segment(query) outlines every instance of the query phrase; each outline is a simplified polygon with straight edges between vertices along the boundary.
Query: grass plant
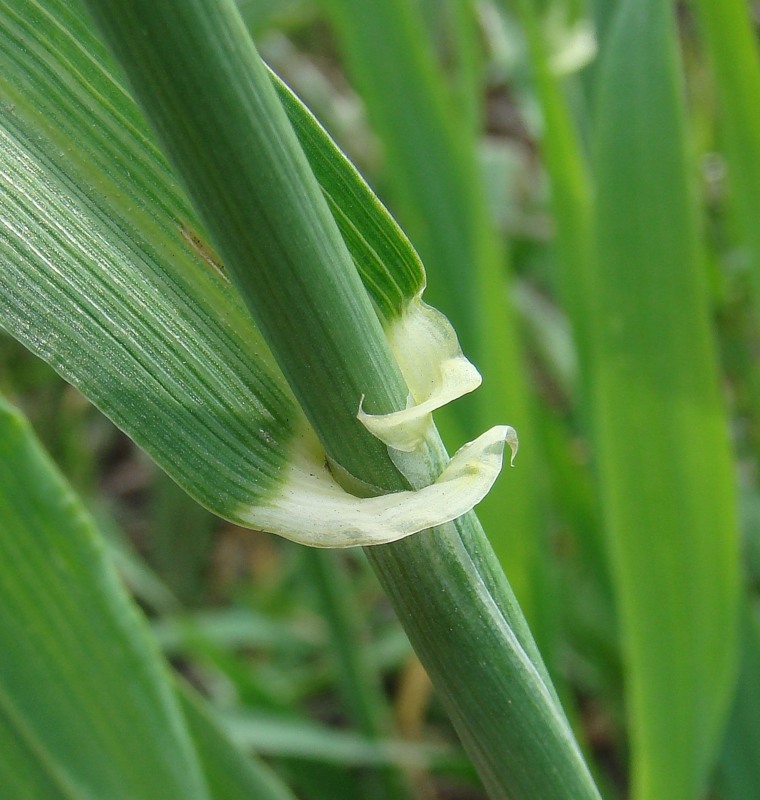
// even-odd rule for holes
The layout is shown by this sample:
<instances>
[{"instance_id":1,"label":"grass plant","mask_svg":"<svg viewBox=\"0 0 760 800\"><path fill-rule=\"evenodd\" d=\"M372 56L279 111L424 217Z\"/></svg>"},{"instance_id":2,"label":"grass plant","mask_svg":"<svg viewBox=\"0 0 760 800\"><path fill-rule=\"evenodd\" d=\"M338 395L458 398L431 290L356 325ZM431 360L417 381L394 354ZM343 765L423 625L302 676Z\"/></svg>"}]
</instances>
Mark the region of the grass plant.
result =
<instances>
[{"instance_id":1,"label":"grass plant","mask_svg":"<svg viewBox=\"0 0 760 800\"><path fill-rule=\"evenodd\" d=\"M0 0L0 326L0 520L0 798L270 800L433 798L747 800L756 790L759 545L757 237L753 224L760 144L752 100L760 70L750 19L742 3L677 5L646 0L404 3L331 0L271 3L224 0ZM495 484L503 446L514 437L506 422L519 430L521 453Z\"/></svg>"}]
</instances>

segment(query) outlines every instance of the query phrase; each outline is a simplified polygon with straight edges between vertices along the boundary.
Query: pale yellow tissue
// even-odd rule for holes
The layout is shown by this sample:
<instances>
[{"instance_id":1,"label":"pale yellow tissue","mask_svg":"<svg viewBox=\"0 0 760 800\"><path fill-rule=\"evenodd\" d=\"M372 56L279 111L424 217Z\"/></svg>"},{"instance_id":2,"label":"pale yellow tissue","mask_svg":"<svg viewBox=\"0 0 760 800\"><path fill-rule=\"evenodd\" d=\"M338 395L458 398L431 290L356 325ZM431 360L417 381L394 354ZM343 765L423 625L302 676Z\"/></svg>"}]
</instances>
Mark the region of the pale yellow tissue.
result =
<instances>
[{"instance_id":1,"label":"pale yellow tissue","mask_svg":"<svg viewBox=\"0 0 760 800\"><path fill-rule=\"evenodd\" d=\"M464 356L453 328L445 316L416 297L400 317L386 332L391 349L410 392L405 410L383 415L374 415L364 412L361 401L357 417L371 433L390 447L405 452L414 451L424 440L432 423L432 412L478 387L482 380L477 370Z\"/></svg>"},{"instance_id":2,"label":"pale yellow tissue","mask_svg":"<svg viewBox=\"0 0 760 800\"><path fill-rule=\"evenodd\" d=\"M435 482L416 491L403 491L370 498L358 498L346 492L335 480L325 464L321 447L311 431L302 437L279 490L267 505L240 509L236 517L242 524L279 535L303 544L326 548L374 545L388 543L453 520L468 512L487 495L502 467L504 444L517 445L514 430L508 426L496 426L466 445L456 453Z\"/></svg>"}]
</instances>

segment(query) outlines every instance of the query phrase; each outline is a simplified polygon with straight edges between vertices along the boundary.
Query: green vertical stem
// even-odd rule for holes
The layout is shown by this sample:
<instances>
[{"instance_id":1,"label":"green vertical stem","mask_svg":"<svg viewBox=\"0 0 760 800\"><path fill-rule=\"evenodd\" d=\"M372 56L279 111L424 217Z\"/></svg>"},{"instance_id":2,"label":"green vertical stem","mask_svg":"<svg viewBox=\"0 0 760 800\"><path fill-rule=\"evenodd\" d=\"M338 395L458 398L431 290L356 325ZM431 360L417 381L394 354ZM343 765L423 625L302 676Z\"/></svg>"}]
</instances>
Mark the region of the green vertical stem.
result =
<instances>
[{"instance_id":1,"label":"green vertical stem","mask_svg":"<svg viewBox=\"0 0 760 800\"><path fill-rule=\"evenodd\" d=\"M561 79L552 71L537 0L518 0L517 6L526 39L532 72L543 119L540 145L550 184L552 208L556 232L558 287L561 300L572 326L574 343L578 354L578 373L571 392L574 420L587 435L591 434L593 412L591 401L593 394L590 377L591 344L587 309L588 299L593 290L591 261L594 257L593 196L591 178L579 134L574 123ZM611 606L612 599L607 567L603 555L603 543L600 527L586 524L576 530L577 539L592 574L596 576L604 601ZM506 12L510 3L501 0L500 4ZM592 569L594 563L602 569Z\"/></svg>"},{"instance_id":2,"label":"green vertical stem","mask_svg":"<svg viewBox=\"0 0 760 800\"><path fill-rule=\"evenodd\" d=\"M749 6L742 0L699 0L694 4L705 43L707 47L716 84L720 113L719 122L725 133L726 154L729 170L729 180L734 192L736 205L750 249L752 275L757 298L760 298L760 227L757 223L760 213L760 110L758 102L760 95L760 58L756 36Z\"/></svg>"},{"instance_id":3,"label":"green vertical stem","mask_svg":"<svg viewBox=\"0 0 760 800\"><path fill-rule=\"evenodd\" d=\"M149 540L150 558L151 563L175 596L186 606L193 607L202 604L204 589L204 571L209 559L213 533L217 518L187 495L176 483L160 471L153 479L152 516L154 522Z\"/></svg>"},{"instance_id":4,"label":"green vertical stem","mask_svg":"<svg viewBox=\"0 0 760 800\"><path fill-rule=\"evenodd\" d=\"M483 115L484 55L480 46L480 37L478 11L474 0L449 0L449 8L451 36L454 51L452 55L455 62L456 92L456 101L472 137L480 136L483 124Z\"/></svg>"},{"instance_id":5,"label":"green vertical stem","mask_svg":"<svg viewBox=\"0 0 760 800\"><path fill-rule=\"evenodd\" d=\"M560 79L552 72L540 20L537 0L518 0L517 4L527 43L533 75L543 118L541 146L551 186L551 199L556 227L558 251L560 256L559 279L562 297L571 321L583 371L588 359L589 341L584 303L589 291L589 272L593 249L592 226L593 216L590 178L578 134L574 125ZM500 6L507 7L507 0L502 0Z\"/></svg>"},{"instance_id":6,"label":"green vertical stem","mask_svg":"<svg viewBox=\"0 0 760 800\"><path fill-rule=\"evenodd\" d=\"M130 81L132 89L191 198L213 242L330 457L359 479L390 491L407 486L384 448L356 421L357 399L365 393L368 411L402 409L407 394L379 324L316 181L232 0L186 0L181 7L159 0L89 0L89 6ZM580 799L598 796L510 590L495 573L482 577L470 554L489 550L473 513L458 521L390 545L370 549L369 556L483 779L494 797ZM419 464L433 478L441 463ZM482 554L478 563L487 566L490 558Z\"/></svg>"},{"instance_id":7,"label":"green vertical stem","mask_svg":"<svg viewBox=\"0 0 760 800\"><path fill-rule=\"evenodd\" d=\"M359 731L368 738L376 740L390 737L391 715L381 687L381 677L369 660L367 631L360 620L353 590L344 565L339 560L339 554L307 547L302 554L314 584L323 615L327 623L338 669L340 690L351 718ZM364 776L362 783L367 798L386 798L390 800L402 800L410 795L402 772L389 767Z\"/></svg>"},{"instance_id":8,"label":"green vertical stem","mask_svg":"<svg viewBox=\"0 0 760 800\"><path fill-rule=\"evenodd\" d=\"M724 135L722 139L728 168L728 183L731 190L730 204L735 208L748 257L753 291L753 308L756 323L760 318L760 227L757 223L760 216L760 107L757 100L760 95L760 58L754 22L748 4L739 0L723 0L719 3L699 0L695 4L700 29L707 48L717 91L718 107L718 125ZM754 355L746 364L746 384L749 396L745 409L752 421L755 458L760 460L760 447L757 440L760 435L760 368Z\"/></svg>"},{"instance_id":9,"label":"green vertical stem","mask_svg":"<svg viewBox=\"0 0 760 800\"><path fill-rule=\"evenodd\" d=\"M760 739L757 728L760 717L760 619L758 615L758 601L756 591L748 590L742 598L740 617L740 667L736 688L716 769L714 782L719 800L746 800L755 794L760 783Z\"/></svg>"},{"instance_id":10,"label":"green vertical stem","mask_svg":"<svg viewBox=\"0 0 760 800\"><path fill-rule=\"evenodd\" d=\"M495 487L479 509L490 539L543 646L538 581L543 553L539 466L518 333L509 297L506 253L489 217L476 151L475 131L462 123L440 73L421 14L415 4L402 0L323 0L331 15L351 76L366 101L371 121L383 143L393 199L405 227L425 263L430 282L424 298L451 318L465 352L485 376L483 386L471 397L459 401L452 410L460 428L469 439L480 430L505 419L517 428L522 444L518 468Z\"/></svg>"}]
</instances>

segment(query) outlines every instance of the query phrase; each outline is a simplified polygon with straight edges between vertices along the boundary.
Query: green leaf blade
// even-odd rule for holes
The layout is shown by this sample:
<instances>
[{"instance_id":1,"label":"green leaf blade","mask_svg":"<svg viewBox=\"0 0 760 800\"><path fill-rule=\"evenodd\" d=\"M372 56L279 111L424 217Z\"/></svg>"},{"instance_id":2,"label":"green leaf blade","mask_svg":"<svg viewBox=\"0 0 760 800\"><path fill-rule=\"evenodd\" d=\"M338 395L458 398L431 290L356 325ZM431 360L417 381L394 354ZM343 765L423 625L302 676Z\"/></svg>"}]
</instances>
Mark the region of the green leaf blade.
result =
<instances>
[{"instance_id":1,"label":"green leaf blade","mask_svg":"<svg viewBox=\"0 0 760 800\"><path fill-rule=\"evenodd\" d=\"M219 515L245 524L245 511L276 491L295 436L306 424L278 367L216 256L205 243L202 228L158 150L141 115L114 74L114 70L80 6L51 0L45 4L0 4L0 19L10 41L0 57L0 119L4 132L0 246L5 257L0 323L77 387L145 449L190 494ZM322 188L348 240L352 256L384 321L391 321L424 286L424 270L407 239L354 169L295 96L273 75L283 102L323 183Z\"/></svg>"},{"instance_id":2,"label":"green leaf blade","mask_svg":"<svg viewBox=\"0 0 760 800\"><path fill-rule=\"evenodd\" d=\"M760 113L757 102L760 91L760 59L750 9L740 0L724 0L719 3L701 0L694 5L711 60L719 101L719 124L725 131L725 145L730 183L735 193L737 210L743 225L743 232L750 247L751 269L756 293L760 291L760 232L757 221L760 211L760 161L757 156L760 151Z\"/></svg>"},{"instance_id":3,"label":"green leaf blade","mask_svg":"<svg viewBox=\"0 0 760 800\"><path fill-rule=\"evenodd\" d=\"M262 763L246 757L223 733L203 704L191 691L183 686L179 688L178 693L191 736L196 747L213 800L295 800L294 794Z\"/></svg>"},{"instance_id":4,"label":"green leaf blade","mask_svg":"<svg viewBox=\"0 0 760 800\"><path fill-rule=\"evenodd\" d=\"M301 416L279 371L234 289L193 246L200 225L155 147L137 110L109 72L110 66L78 6L51 1L44 9L32 3L0 5L0 16L11 46L3 49L0 83L3 146L0 158L0 249L4 257L0 322L23 343L54 366L142 446L194 497L222 516L235 517L239 508L256 504L274 485Z\"/></svg>"},{"instance_id":5,"label":"green leaf blade","mask_svg":"<svg viewBox=\"0 0 760 800\"><path fill-rule=\"evenodd\" d=\"M257 502L276 473L277 463L270 441L286 444L293 432L289 420L298 416L278 371L264 372L266 348L252 325L248 325L230 288L220 284L214 294L210 279L196 268L195 285L179 270L186 264L177 258L173 275L150 245L141 249L123 229L127 224L80 191L50 155L33 142L33 134L12 118L5 121L2 164L4 229L1 245L7 263L0 277L3 286L2 321L7 329L77 386L123 428L196 497L222 515L230 516L238 505ZM255 373L240 355L251 350ZM183 241L177 228L174 247Z\"/></svg>"},{"instance_id":6,"label":"green leaf blade","mask_svg":"<svg viewBox=\"0 0 760 800\"><path fill-rule=\"evenodd\" d=\"M735 630L738 583L736 504L725 413L721 399L709 313L709 297L697 229L696 206L688 169L684 115L671 10L665 3L634 1L620 4L600 68L595 160L598 196L598 250L589 305L595 347L592 370L599 476L607 522L627 667L635 798L692 798L700 793L711 765L732 684L736 652Z\"/></svg>"},{"instance_id":7,"label":"green leaf blade","mask_svg":"<svg viewBox=\"0 0 760 800\"><path fill-rule=\"evenodd\" d=\"M20 760L4 758L0 764L0 785L22 787L16 797L43 796L73 798L163 798L168 794L202 800L208 796L184 723L153 645L130 606L81 506L54 470L18 413L0 400L0 516L4 521L0 541L0 640L6 643L0 652L0 735L4 754L16 752Z\"/></svg>"}]
</instances>

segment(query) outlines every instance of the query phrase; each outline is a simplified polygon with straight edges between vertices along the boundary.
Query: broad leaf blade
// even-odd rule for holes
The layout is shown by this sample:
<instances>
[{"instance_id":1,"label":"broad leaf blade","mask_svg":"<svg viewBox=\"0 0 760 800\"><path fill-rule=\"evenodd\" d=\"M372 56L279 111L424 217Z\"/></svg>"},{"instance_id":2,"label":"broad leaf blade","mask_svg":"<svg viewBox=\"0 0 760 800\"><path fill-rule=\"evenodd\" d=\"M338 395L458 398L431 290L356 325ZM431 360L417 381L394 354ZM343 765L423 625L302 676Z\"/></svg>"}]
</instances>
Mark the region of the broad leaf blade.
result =
<instances>
[{"instance_id":1,"label":"broad leaf blade","mask_svg":"<svg viewBox=\"0 0 760 800\"><path fill-rule=\"evenodd\" d=\"M45 3L0 3L0 20L9 42L0 55L0 251L5 259L1 274L0 323L83 392L139 444L196 499L220 515L250 525L249 509L264 504L277 490L296 434L306 423L268 349L218 259L208 245L185 196L178 187L79 6L50 0ZM302 140L381 320L392 321L424 287L424 271L408 240L316 121L284 85L273 77L283 103Z\"/></svg>"},{"instance_id":2,"label":"broad leaf blade","mask_svg":"<svg viewBox=\"0 0 760 800\"><path fill-rule=\"evenodd\" d=\"M595 166L598 194L598 257L594 260L589 307L595 349L592 367L598 470L609 536L627 670L634 798L694 798L703 789L731 689L736 652L735 617L738 585L736 504L725 411L722 404L709 315L709 297L698 235L696 205L690 177L672 8L658 0L626 0L619 4L600 69L595 134Z\"/></svg>"},{"instance_id":3,"label":"broad leaf blade","mask_svg":"<svg viewBox=\"0 0 760 800\"><path fill-rule=\"evenodd\" d=\"M2 255L0 323L75 385L144 448L190 493L221 516L232 516L241 505L258 503L286 457L286 448L299 414L280 374L233 288L193 248L187 238L198 228L195 218L155 149L131 102L107 72L100 47L81 17L64 4L48 3L48 14L33 3L0 4L0 18L9 43L1 52L0 81L3 103L0 157L0 251Z\"/></svg>"},{"instance_id":4,"label":"broad leaf blade","mask_svg":"<svg viewBox=\"0 0 760 800\"><path fill-rule=\"evenodd\" d=\"M146 631L129 602L94 533L90 520L39 446L21 416L0 399L0 608L0 751L0 785L6 797L156 799L172 796L203 800L208 797L203 777L166 673Z\"/></svg>"}]
</instances>

